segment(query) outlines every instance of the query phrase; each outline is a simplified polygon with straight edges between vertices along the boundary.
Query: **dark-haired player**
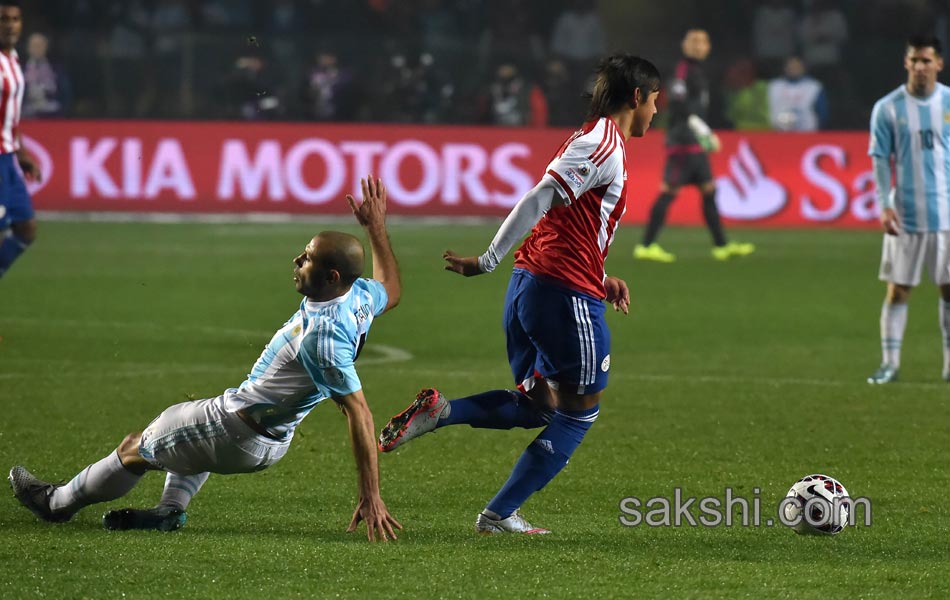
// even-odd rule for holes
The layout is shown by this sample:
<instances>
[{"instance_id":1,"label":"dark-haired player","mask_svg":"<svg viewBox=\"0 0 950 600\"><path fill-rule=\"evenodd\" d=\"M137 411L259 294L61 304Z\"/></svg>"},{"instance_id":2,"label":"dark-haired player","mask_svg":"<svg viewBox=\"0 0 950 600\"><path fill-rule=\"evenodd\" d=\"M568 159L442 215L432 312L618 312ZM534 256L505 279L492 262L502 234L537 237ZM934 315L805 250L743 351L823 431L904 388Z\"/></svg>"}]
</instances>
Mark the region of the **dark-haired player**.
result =
<instances>
[{"instance_id":1,"label":"dark-haired player","mask_svg":"<svg viewBox=\"0 0 950 600\"><path fill-rule=\"evenodd\" d=\"M508 358L518 390L494 390L450 401L435 389L424 389L406 410L392 418L380 435L380 449L390 451L413 438L442 426L466 424L478 428L507 429L516 428L544 428L518 461L505 485L476 517L475 529L481 533L549 533L546 529L532 526L517 512L524 502L560 473L597 417L610 366L610 334L605 321L605 301L627 314L630 298L626 282L605 274L604 261L625 208L628 173L624 143L631 137L643 137L657 111L655 104L660 82L659 73L649 61L627 54L616 54L604 60L598 68L586 123L561 145L539 183L521 199L506 219L483 255L466 257L445 251L446 269L468 277L493 271L506 254L531 231L515 254L515 266L506 296L504 316Z\"/></svg>"}]
</instances>

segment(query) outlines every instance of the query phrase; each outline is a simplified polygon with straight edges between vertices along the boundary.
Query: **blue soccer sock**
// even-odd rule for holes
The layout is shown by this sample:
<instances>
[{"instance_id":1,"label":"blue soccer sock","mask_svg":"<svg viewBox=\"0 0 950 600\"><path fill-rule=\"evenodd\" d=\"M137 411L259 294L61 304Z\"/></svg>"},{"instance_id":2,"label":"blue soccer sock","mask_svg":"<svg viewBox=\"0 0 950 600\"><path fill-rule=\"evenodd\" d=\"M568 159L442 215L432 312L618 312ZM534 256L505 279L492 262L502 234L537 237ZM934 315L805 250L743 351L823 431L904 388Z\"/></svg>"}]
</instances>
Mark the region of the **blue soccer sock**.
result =
<instances>
[{"instance_id":1,"label":"blue soccer sock","mask_svg":"<svg viewBox=\"0 0 950 600\"><path fill-rule=\"evenodd\" d=\"M586 433L599 413L599 405L595 405L592 409L580 411L556 411L549 424L523 453L517 462L508 480L486 508L502 518L507 518L525 502L532 494L541 489L555 477L567 464L570 457L582 441Z\"/></svg>"},{"instance_id":2,"label":"blue soccer sock","mask_svg":"<svg viewBox=\"0 0 950 600\"><path fill-rule=\"evenodd\" d=\"M24 252L30 243L9 231L6 232L0 232L0 236L4 236L0 240L0 278L16 259Z\"/></svg>"},{"instance_id":3,"label":"blue soccer sock","mask_svg":"<svg viewBox=\"0 0 950 600\"><path fill-rule=\"evenodd\" d=\"M528 429L542 427L550 420L551 412L537 410L532 406L528 397L520 392L509 390L494 390L450 401L446 416L439 419L437 428L449 425L466 424L474 428L507 429L519 427Z\"/></svg>"}]
</instances>

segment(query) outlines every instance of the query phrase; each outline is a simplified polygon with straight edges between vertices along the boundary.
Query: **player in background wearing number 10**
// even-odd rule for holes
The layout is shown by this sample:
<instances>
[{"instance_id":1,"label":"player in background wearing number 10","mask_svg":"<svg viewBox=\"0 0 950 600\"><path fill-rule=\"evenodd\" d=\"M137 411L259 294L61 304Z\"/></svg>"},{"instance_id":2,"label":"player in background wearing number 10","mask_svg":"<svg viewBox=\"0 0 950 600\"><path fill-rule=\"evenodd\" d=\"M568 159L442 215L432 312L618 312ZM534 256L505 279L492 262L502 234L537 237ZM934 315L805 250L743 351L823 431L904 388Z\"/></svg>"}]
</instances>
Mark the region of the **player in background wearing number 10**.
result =
<instances>
[{"instance_id":1,"label":"player in background wearing number 10","mask_svg":"<svg viewBox=\"0 0 950 600\"><path fill-rule=\"evenodd\" d=\"M937 82L937 78L943 67L941 42L935 37L920 36L909 39L904 56L904 66L908 75L905 83L875 103L871 117L869 154L872 158L884 235L879 278L888 284L880 319L882 362L877 371L867 379L870 384L886 384L897 380L900 366L902 340L907 320L908 300L912 288L919 284L924 265L940 291L938 316L943 340L943 379L950 381L950 88Z\"/></svg>"}]
</instances>

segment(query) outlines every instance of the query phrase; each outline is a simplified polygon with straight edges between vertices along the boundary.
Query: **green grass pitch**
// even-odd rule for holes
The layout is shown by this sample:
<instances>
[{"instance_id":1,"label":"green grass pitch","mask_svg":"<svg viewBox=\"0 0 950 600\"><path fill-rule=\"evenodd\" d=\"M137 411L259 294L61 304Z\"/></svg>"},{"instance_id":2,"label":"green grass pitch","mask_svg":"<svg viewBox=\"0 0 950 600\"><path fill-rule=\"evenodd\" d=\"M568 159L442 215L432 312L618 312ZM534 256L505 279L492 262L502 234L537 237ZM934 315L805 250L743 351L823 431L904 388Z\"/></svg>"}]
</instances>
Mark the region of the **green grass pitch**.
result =
<instances>
[{"instance_id":1,"label":"green grass pitch","mask_svg":"<svg viewBox=\"0 0 950 600\"><path fill-rule=\"evenodd\" d=\"M878 321L884 286L876 280L881 236L875 232L734 230L735 238L756 242L761 250L747 259L716 263L703 230L668 230L661 241L680 258L672 265L634 263L629 257L640 232L623 227L612 249L607 271L629 281L633 299L631 315L607 314L613 337L611 378L597 422L567 468L523 508L528 519L555 532L547 537L477 537L473 532L474 517L502 483L534 432L447 428L380 457L383 498L406 529L396 544L369 546L363 534L344 534L355 502L355 470L342 415L327 401L304 421L286 459L264 473L212 477L189 509L189 523L180 533L106 532L99 523L104 508L154 504L164 478L153 472L123 501L88 508L66 525L41 524L8 493L0 506L0 598L607 597L709 598L950 597L950 518L945 496L950 489L948 384L942 382L936 291L929 283L913 293L899 384L873 388L864 382L879 360ZM335 224L136 224L46 222L36 243L0 284L0 467L23 464L42 477L61 481L113 449L127 432L143 428L162 408L188 398L210 397L240 383L270 336L297 307L290 262L315 232L327 228L359 232L357 227ZM378 428L423 386L437 386L450 397L511 385L499 321L510 259L494 275L466 280L442 271L442 249L477 254L490 240L495 226L395 224L390 229L406 288L401 306L375 323L359 369ZM834 538L800 537L784 527L622 527L618 505L623 497L671 496L678 486L686 496L723 496L726 486L749 497L757 487L766 518L796 479L813 472L829 473L873 503L873 526L850 528Z\"/></svg>"}]
</instances>

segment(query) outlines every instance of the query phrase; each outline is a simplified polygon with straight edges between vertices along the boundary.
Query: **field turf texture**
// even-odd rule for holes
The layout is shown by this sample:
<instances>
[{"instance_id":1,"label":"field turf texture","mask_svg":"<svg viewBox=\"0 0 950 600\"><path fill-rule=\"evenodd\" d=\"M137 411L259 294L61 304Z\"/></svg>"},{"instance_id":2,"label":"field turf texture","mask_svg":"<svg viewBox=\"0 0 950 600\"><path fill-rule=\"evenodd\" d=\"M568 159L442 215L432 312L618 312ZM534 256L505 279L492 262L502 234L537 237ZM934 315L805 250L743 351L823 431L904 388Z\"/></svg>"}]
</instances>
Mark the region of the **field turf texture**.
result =
<instances>
[{"instance_id":1,"label":"field turf texture","mask_svg":"<svg viewBox=\"0 0 950 600\"><path fill-rule=\"evenodd\" d=\"M599 418L563 473L523 507L529 522L554 530L551 536L479 537L472 531L476 514L503 483L518 456L538 432L446 428L380 458L383 498L405 528L397 543L369 545L364 532L345 534L356 499L356 475L344 418L329 400L315 409L302 424L286 458L256 475L212 476L190 507L188 524L178 533L104 531L99 520L105 509L152 505L161 493L163 475L151 472L126 499L87 508L66 525L41 524L8 493L0 505L0 598L262 598L354 597L467 598L897 598L950 597L950 453L950 384L940 381L941 349L935 288L928 282L912 293L900 383L873 388L864 381L880 361L878 322L884 286L876 280L881 240L876 232L733 230L733 237L759 245L755 255L721 264L710 258L708 234L702 229L669 229L660 242L680 259L670 266L631 260L639 229L624 227L613 245L607 272L628 280L633 298L630 316L607 312L612 335L611 376ZM241 382L273 332L297 309L290 262L322 228L362 233L350 224L162 224L42 222L38 241L0 283L0 467L24 464L40 477L60 482L111 451L128 431L140 430L165 407L183 400L215 396ZM500 314L512 257L494 274L466 280L442 270L443 249L473 254L483 251L497 225L427 225L399 221L389 227L405 284L401 306L376 321L358 368L378 429L423 387L436 386L450 398L510 385ZM872 526L849 528L837 537L802 537L783 527L624 527L619 523L621 499L672 495L724 497L726 487L751 499L756 488L766 518L797 479L809 473L828 473L873 502Z\"/></svg>"}]
</instances>

